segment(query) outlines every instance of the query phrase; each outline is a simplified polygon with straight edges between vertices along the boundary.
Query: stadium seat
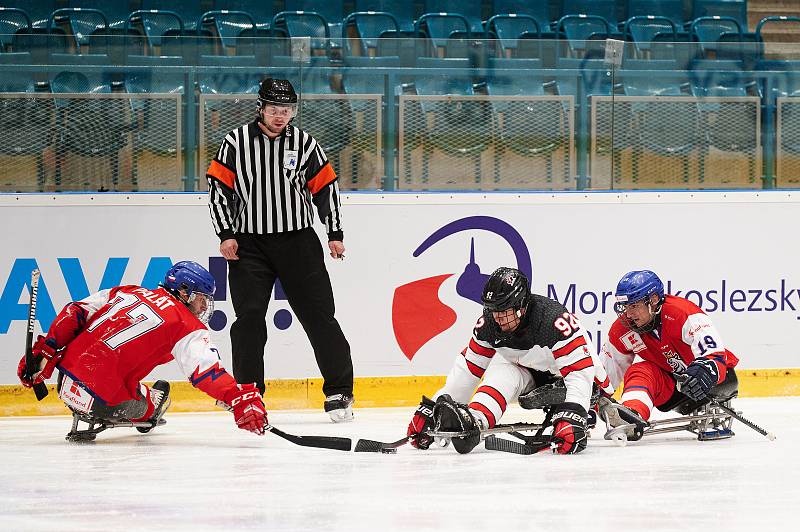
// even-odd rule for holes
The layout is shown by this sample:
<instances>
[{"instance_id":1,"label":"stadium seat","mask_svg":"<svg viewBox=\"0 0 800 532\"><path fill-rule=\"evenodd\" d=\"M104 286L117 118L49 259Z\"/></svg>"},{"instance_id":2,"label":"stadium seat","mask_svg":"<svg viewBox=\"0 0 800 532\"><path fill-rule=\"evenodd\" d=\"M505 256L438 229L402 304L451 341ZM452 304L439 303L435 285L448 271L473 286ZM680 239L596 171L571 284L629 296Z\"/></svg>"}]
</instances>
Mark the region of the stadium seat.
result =
<instances>
[{"instance_id":1,"label":"stadium seat","mask_svg":"<svg viewBox=\"0 0 800 532\"><path fill-rule=\"evenodd\" d=\"M345 50L345 55L353 55L348 34L349 28L355 28L355 34L360 44L359 55L367 56L377 48L378 38L386 32L396 32L400 30L400 26L398 21L394 15L388 12L376 11L358 11L350 14L343 20L342 31L343 47Z\"/></svg>"},{"instance_id":2,"label":"stadium seat","mask_svg":"<svg viewBox=\"0 0 800 532\"><path fill-rule=\"evenodd\" d=\"M248 13L256 24L257 29L268 29L275 13L273 9L273 2L262 0L214 0L214 10L242 11Z\"/></svg>"},{"instance_id":3,"label":"stadium seat","mask_svg":"<svg viewBox=\"0 0 800 532\"><path fill-rule=\"evenodd\" d=\"M20 30L27 30L31 28L31 22L30 18L26 12L17 8L12 8L0 7L0 52L7 52L12 40L14 34Z\"/></svg>"},{"instance_id":4,"label":"stadium seat","mask_svg":"<svg viewBox=\"0 0 800 532\"><path fill-rule=\"evenodd\" d=\"M20 9L26 12L31 21L31 27L38 28L46 28L51 13L62 6L60 0L13 0L4 2L5 7L12 7Z\"/></svg>"},{"instance_id":5,"label":"stadium seat","mask_svg":"<svg viewBox=\"0 0 800 532\"><path fill-rule=\"evenodd\" d=\"M197 22L203 14L205 10L202 6L204 2L197 0L171 0L166 3L169 10L177 14L183 23L183 29L191 31L195 29ZM165 2L161 0L141 0L141 10L164 10Z\"/></svg>"},{"instance_id":6,"label":"stadium seat","mask_svg":"<svg viewBox=\"0 0 800 532\"><path fill-rule=\"evenodd\" d=\"M549 31L551 23L550 11L548 2L542 1L518 0L492 0L492 15L505 15L512 14L529 16L535 19L541 32Z\"/></svg>"},{"instance_id":7,"label":"stadium seat","mask_svg":"<svg viewBox=\"0 0 800 532\"><path fill-rule=\"evenodd\" d=\"M339 40L341 33L341 25L345 15L344 4L344 0L285 0L285 11L297 11L313 12L317 13L326 21L328 28L328 36L335 36L335 39L328 45L336 48L340 47ZM299 35L308 35L305 33L297 33L290 28L289 32L290 36ZM318 46L312 46L312 48L318 48Z\"/></svg>"},{"instance_id":8,"label":"stadium seat","mask_svg":"<svg viewBox=\"0 0 800 532\"><path fill-rule=\"evenodd\" d=\"M586 54L589 47L588 41L594 39L605 39L609 37L614 33L611 24L603 17L595 15L576 14L574 15L566 15L560 18L556 24L556 31L559 38L565 37L567 44L567 52L572 55Z\"/></svg>"},{"instance_id":9,"label":"stadium seat","mask_svg":"<svg viewBox=\"0 0 800 532\"><path fill-rule=\"evenodd\" d=\"M19 30L13 35L12 40L11 49L17 51L26 51L30 54L32 63L37 64L50 64L51 55L56 54L66 54L68 50L67 37L64 31L58 27L48 32L47 27L32 27L32 28Z\"/></svg>"},{"instance_id":10,"label":"stadium seat","mask_svg":"<svg viewBox=\"0 0 800 532\"><path fill-rule=\"evenodd\" d=\"M238 43L238 38L242 31L251 30L255 30L256 26L255 20L248 12L242 11L220 10L205 12L197 23L197 28L213 28L213 32L219 37L222 49L222 51L229 50L235 50Z\"/></svg>"},{"instance_id":11,"label":"stadium seat","mask_svg":"<svg viewBox=\"0 0 800 532\"><path fill-rule=\"evenodd\" d=\"M182 35L184 31L184 26L182 18L175 11L153 10L139 10L130 13L126 25L126 29L136 29L141 28L141 32L145 35L146 39L147 55L156 56L161 55L160 50L163 36L168 32L172 31Z\"/></svg>"},{"instance_id":12,"label":"stadium seat","mask_svg":"<svg viewBox=\"0 0 800 532\"><path fill-rule=\"evenodd\" d=\"M89 40L89 36L97 30L105 30L108 26L108 22L104 14L100 11L96 9L86 8L67 8L55 10L49 17L47 26L48 31L52 31L55 27L65 26L69 27L71 36L74 40L77 53L84 53Z\"/></svg>"},{"instance_id":13,"label":"stadium seat","mask_svg":"<svg viewBox=\"0 0 800 532\"><path fill-rule=\"evenodd\" d=\"M487 22L486 27L488 35L492 36L497 39L503 57L512 57L516 52L520 36L524 34L535 34L537 38L541 36L541 28L537 20L533 17L529 15L511 13L513 14L500 14L492 16Z\"/></svg>"},{"instance_id":14,"label":"stadium seat","mask_svg":"<svg viewBox=\"0 0 800 532\"><path fill-rule=\"evenodd\" d=\"M482 16L482 4L481 0L425 0L424 5L424 13L454 13L462 16L468 21L468 31L476 36L482 35L484 31Z\"/></svg>"},{"instance_id":15,"label":"stadium seat","mask_svg":"<svg viewBox=\"0 0 800 532\"><path fill-rule=\"evenodd\" d=\"M693 6L691 18L695 20L702 17L725 17L734 19L739 25L740 31L747 31L748 26L747 13L747 0L693 0L692 6Z\"/></svg>"},{"instance_id":16,"label":"stadium seat","mask_svg":"<svg viewBox=\"0 0 800 532\"><path fill-rule=\"evenodd\" d=\"M563 0L561 16L562 18L569 15L588 15L605 19L612 27L616 28L618 20L615 0Z\"/></svg>"},{"instance_id":17,"label":"stadium seat","mask_svg":"<svg viewBox=\"0 0 800 532\"><path fill-rule=\"evenodd\" d=\"M470 35L470 24L466 17L457 13L439 12L441 13L426 13L419 17L415 23L415 31L419 34L427 35L430 39L431 51L430 55L436 56L439 50L443 51L451 34L458 33Z\"/></svg>"},{"instance_id":18,"label":"stadium seat","mask_svg":"<svg viewBox=\"0 0 800 532\"><path fill-rule=\"evenodd\" d=\"M131 9L127 0L68 0L68 8L93 9L101 11L105 17L109 28L120 28L124 27Z\"/></svg>"},{"instance_id":19,"label":"stadium seat","mask_svg":"<svg viewBox=\"0 0 800 532\"><path fill-rule=\"evenodd\" d=\"M627 18L649 16L666 18L672 21L676 28L682 28L685 18L683 10L683 4L682 0L628 0L627 7Z\"/></svg>"},{"instance_id":20,"label":"stadium seat","mask_svg":"<svg viewBox=\"0 0 800 532\"><path fill-rule=\"evenodd\" d=\"M649 16L638 16L630 17L625 23L623 32L626 38L634 43L634 50L638 57L646 56L650 52L651 44L655 35L659 33L665 33L673 36L673 42L674 42L676 31L675 23L669 18L661 16Z\"/></svg>"},{"instance_id":21,"label":"stadium seat","mask_svg":"<svg viewBox=\"0 0 800 532\"><path fill-rule=\"evenodd\" d=\"M330 27L327 21L321 14L316 12L294 11L283 11L275 15L272 22L272 28L284 30L290 38L303 37L309 37L311 50L308 53L327 54L331 45L330 36Z\"/></svg>"},{"instance_id":22,"label":"stadium seat","mask_svg":"<svg viewBox=\"0 0 800 532\"><path fill-rule=\"evenodd\" d=\"M690 28L690 32L695 40L700 44L700 48L704 57L712 59L717 57L709 57L710 52L715 54L718 48L717 44L720 37L723 33L734 34L734 36L741 36L742 32L742 27L738 21L733 17L721 16L709 16L705 17L700 17L692 21Z\"/></svg>"},{"instance_id":23,"label":"stadium seat","mask_svg":"<svg viewBox=\"0 0 800 532\"><path fill-rule=\"evenodd\" d=\"M389 13L394 17L398 24L398 30L410 32L414 30L415 12L414 2L410 2L406 0L355 0L354 4L355 8L355 12L370 12L368 11ZM376 32L359 28L359 32L371 34Z\"/></svg>"}]
</instances>

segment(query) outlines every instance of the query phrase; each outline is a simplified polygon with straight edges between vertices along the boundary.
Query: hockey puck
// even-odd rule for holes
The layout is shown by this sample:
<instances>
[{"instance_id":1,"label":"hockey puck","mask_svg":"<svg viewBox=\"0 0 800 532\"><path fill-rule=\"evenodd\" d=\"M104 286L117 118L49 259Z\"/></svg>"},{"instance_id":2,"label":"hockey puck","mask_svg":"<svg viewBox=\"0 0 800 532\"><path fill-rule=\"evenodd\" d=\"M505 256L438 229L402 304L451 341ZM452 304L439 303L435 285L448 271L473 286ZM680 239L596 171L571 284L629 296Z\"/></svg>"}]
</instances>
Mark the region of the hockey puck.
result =
<instances>
[{"instance_id":1,"label":"hockey puck","mask_svg":"<svg viewBox=\"0 0 800 532\"><path fill-rule=\"evenodd\" d=\"M395 454L397 453L397 449L395 448L381 448L381 453L384 454Z\"/></svg>"}]
</instances>

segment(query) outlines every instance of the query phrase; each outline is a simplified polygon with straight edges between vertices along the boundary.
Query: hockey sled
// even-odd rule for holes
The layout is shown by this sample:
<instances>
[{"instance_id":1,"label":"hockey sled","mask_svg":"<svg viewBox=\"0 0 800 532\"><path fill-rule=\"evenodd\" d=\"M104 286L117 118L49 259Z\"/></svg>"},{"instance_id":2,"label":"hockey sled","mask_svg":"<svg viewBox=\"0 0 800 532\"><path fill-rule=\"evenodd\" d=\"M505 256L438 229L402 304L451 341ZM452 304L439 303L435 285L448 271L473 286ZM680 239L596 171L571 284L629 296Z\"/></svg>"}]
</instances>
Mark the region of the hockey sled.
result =
<instances>
[{"instance_id":1,"label":"hockey sled","mask_svg":"<svg viewBox=\"0 0 800 532\"><path fill-rule=\"evenodd\" d=\"M74 443L84 443L94 441L97 434L111 428L130 427L135 428L141 432L146 433L153 429L154 427L166 424L166 420L160 417L156 422L148 421L139 422L106 420L97 418L73 411L72 427L70 431L66 436L66 441ZM89 428L79 429L79 422L87 423Z\"/></svg>"}]
</instances>

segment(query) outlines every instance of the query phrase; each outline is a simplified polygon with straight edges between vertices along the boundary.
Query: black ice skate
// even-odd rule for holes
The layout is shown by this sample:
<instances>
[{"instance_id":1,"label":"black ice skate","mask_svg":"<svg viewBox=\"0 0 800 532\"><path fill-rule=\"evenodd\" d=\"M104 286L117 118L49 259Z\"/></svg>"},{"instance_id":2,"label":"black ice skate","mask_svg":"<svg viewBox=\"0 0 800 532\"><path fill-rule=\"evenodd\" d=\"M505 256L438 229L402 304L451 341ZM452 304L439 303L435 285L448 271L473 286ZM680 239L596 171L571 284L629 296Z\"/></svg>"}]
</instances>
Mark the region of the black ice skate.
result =
<instances>
[{"instance_id":1,"label":"black ice skate","mask_svg":"<svg viewBox=\"0 0 800 532\"><path fill-rule=\"evenodd\" d=\"M140 433L146 433L150 431L158 425L164 423L160 423L164 414L171 404L171 399L169 395L170 391L170 386L169 382L162 380L157 380L149 391L155 407L153 414L145 421L151 425L148 427L136 427Z\"/></svg>"},{"instance_id":2,"label":"black ice skate","mask_svg":"<svg viewBox=\"0 0 800 532\"><path fill-rule=\"evenodd\" d=\"M331 419L334 423L349 422L354 419L353 411L352 407L354 403L354 397L350 394L336 394L325 397L324 409L329 415Z\"/></svg>"}]
</instances>

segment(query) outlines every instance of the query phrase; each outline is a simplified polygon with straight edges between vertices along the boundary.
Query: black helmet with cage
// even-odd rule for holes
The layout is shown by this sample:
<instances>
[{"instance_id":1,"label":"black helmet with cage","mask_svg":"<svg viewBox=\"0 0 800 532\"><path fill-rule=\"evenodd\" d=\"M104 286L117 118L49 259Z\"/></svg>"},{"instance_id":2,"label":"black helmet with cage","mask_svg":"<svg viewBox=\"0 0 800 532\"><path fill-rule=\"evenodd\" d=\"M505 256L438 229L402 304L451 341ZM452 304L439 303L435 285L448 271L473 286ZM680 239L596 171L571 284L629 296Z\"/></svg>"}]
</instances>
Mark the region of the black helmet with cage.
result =
<instances>
[{"instance_id":1,"label":"black helmet with cage","mask_svg":"<svg viewBox=\"0 0 800 532\"><path fill-rule=\"evenodd\" d=\"M482 297L484 308L484 319L489 322L498 338L508 338L519 328L526 316L528 307L531 297L528 280L524 273L514 268L502 267L494 271L488 280L483 290ZM513 308L513 328L504 330L492 314L506 311Z\"/></svg>"}]
</instances>

